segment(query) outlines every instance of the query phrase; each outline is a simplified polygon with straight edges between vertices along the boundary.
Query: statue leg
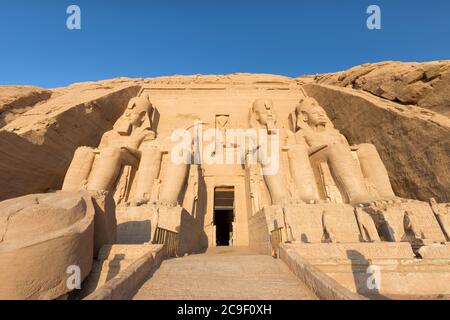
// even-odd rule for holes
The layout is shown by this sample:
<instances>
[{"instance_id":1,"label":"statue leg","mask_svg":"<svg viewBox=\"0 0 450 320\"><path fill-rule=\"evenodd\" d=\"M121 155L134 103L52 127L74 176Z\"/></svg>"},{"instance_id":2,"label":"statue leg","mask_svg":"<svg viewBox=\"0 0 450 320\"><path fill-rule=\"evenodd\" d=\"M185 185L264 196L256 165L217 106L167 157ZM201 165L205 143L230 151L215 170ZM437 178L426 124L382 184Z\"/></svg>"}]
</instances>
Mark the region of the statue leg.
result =
<instances>
[{"instance_id":1,"label":"statue leg","mask_svg":"<svg viewBox=\"0 0 450 320\"><path fill-rule=\"evenodd\" d=\"M272 205L284 204L286 202L290 199L287 187L287 183L284 175L283 174L283 169L280 160L279 169L276 174L263 174L264 180L269 191L272 201Z\"/></svg>"},{"instance_id":2,"label":"statue leg","mask_svg":"<svg viewBox=\"0 0 450 320\"><path fill-rule=\"evenodd\" d=\"M274 205L283 204L290 200L290 197L288 191L286 177L285 177L281 158L281 154L277 145L267 144L260 147L258 151L258 161L261 166L261 170L260 170L270 194L272 204Z\"/></svg>"},{"instance_id":3,"label":"statue leg","mask_svg":"<svg viewBox=\"0 0 450 320\"><path fill-rule=\"evenodd\" d=\"M380 197L387 198L396 198L392 188L389 178L388 173L374 145L370 144L359 144L357 152L363 174L368 179L374 184Z\"/></svg>"},{"instance_id":4,"label":"statue leg","mask_svg":"<svg viewBox=\"0 0 450 320\"><path fill-rule=\"evenodd\" d=\"M164 179L163 180L161 186L159 198L159 202L163 205L172 206L176 206L178 203L178 199L181 192L186 181L186 179L190 166L189 164L176 164L169 160L167 163Z\"/></svg>"},{"instance_id":5,"label":"statue leg","mask_svg":"<svg viewBox=\"0 0 450 320\"><path fill-rule=\"evenodd\" d=\"M153 186L154 180L158 178L159 172L160 170L162 153L156 146L152 145L150 146L146 146L142 148L142 153L141 160L139 166L137 180L136 185L135 201L136 205L140 205L149 202Z\"/></svg>"},{"instance_id":6,"label":"statue leg","mask_svg":"<svg viewBox=\"0 0 450 320\"><path fill-rule=\"evenodd\" d=\"M71 163L65 177L62 189L64 191L75 191L80 190L88 179L89 175L91 171L95 156L93 149L89 147L79 147L75 152Z\"/></svg>"},{"instance_id":7,"label":"statue leg","mask_svg":"<svg viewBox=\"0 0 450 320\"><path fill-rule=\"evenodd\" d=\"M309 158L308 152L306 146L299 144L291 146L288 152L288 156L291 174L297 189L297 197L302 200L306 202L310 202L312 200L319 200L319 197L315 177L310 163Z\"/></svg>"},{"instance_id":8,"label":"statue leg","mask_svg":"<svg viewBox=\"0 0 450 320\"><path fill-rule=\"evenodd\" d=\"M348 146L339 144L334 144L325 149L327 160L333 175L336 179L338 184L345 192L351 204L356 205L360 203L375 201L375 199L371 196L366 187L363 175L357 161L354 159Z\"/></svg>"},{"instance_id":9,"label":"statue leg","mask_svg":"<svg viewBox=\"0 0 450 320\"><path fill-rule=\"evenodd\" d=\"M89 180L88 185L88 190L92 190L111 191L114 183L119 175L122 165L131 165L137 167L139 160L132 156L126 149L113 147L101 150L100 155Z\"/></svg>"}]
</instances>

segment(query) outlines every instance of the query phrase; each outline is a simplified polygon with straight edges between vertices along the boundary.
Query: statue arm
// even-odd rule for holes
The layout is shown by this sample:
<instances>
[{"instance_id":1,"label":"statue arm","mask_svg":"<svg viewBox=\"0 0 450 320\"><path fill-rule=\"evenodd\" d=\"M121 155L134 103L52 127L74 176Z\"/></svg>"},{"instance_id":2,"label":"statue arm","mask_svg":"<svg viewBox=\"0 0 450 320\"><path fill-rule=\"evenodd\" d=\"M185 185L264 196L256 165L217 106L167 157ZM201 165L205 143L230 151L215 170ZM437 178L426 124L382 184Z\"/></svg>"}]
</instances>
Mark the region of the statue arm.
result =
<instances>
[{"instance_id":1,"label":"statue arm","mask_svg":"<svg viewBox=\"0 0 450 320\"><path fill-rule=\"evenodd\" d=\"M140 134L140 137L144 140L154 140L156 138L156 134L150 127L146 127Z\"/></svg>"},{"instance_id":2,"label":"statue arm","mask_svg":"<svg viewBox=\"0 0 450 320\"><path fill-rule=\"evenodd\" d=\"M133 144L133 145L137 147L132 147L128 145L122 147L122 149L126 150L132 154L135 157L139 159L141 156L141 151L138 149L142 142L146 140L154 140L155 138L155 132L149 129L151 128L147 127L146 127L141 130L141 131L136 133L136 137L134 141L138 142Z\"/></svg>"},{"instance_id":3,"label":"statue arm","mask_svg":"<svg viewBox=\"0 0 450 320\"><path fill-rule=\"evenodd\" d=\"M109 142L109 136L111 131L109 131L104 134L103 135L101 139L100 143L97 149L101 149L108 146Z\"/></svg>"},{"instance_id":4,"label":"statue arm","mask_svg":"<svg viewBox=\"0 0 450 320\"><path fill-rule=\"evenodd\" d=\"M308 149L308 153L310 157L311 156L316 153L328 147L328 145L318 145L316 146L311 147Z\"/></svg>"},{"instance_id":5,"label":"statue arm","mask_svg":"<svg viewBox=\"0 0 450 320\"><path fill-rule=\"evenodd\" d=\"M125 147L121 147L121 149L126 150L134 157L138 159L142 158L141 157L142 152L139 150L135 148L127 146L123 146Z\"/></svg>"},{"instance_id":6,"label":"statue arm","mask_svg":"<svg viewBox=\"0 0 450 320\"><path fill-rule=\"evenodd\" d=\"M346 137L340 133L339 132L340 139L343 144L348 145L349 145L348 141Z\"/></svg>"}]
</instances>

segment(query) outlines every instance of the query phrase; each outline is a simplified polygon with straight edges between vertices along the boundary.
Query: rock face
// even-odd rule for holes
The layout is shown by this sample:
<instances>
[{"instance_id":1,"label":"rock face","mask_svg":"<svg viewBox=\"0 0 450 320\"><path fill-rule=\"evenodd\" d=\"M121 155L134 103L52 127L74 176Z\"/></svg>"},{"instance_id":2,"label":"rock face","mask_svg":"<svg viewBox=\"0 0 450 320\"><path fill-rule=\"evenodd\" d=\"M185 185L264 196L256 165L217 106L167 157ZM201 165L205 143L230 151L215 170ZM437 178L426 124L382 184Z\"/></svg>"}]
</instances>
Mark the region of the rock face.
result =
<instances>
[{"instance_id":1,"label":"rock face","mask_svg":"<svg viewBox=\"0 0 450 320\"><path fill-rule=\"evenodd\" d=\"M384 62L357 66L345 71L334 73L319 75L313 79L315 83L347 87L362 90L391 101L406 105L413 105L432 110L450 117L450 61L432 61L434 62L420 63Z\"/></svg>"},{"instance_id":2,"label":"rock face","mask_svg":"<svg viewBox=\"0 0 450 320\"><path fill-rule=\"evenodd\" d=\"M17 118L38 103L46 100L50 98L52 94L52 91L32 86L0 86L0 128Z\"/></svg>"}]
</instances>

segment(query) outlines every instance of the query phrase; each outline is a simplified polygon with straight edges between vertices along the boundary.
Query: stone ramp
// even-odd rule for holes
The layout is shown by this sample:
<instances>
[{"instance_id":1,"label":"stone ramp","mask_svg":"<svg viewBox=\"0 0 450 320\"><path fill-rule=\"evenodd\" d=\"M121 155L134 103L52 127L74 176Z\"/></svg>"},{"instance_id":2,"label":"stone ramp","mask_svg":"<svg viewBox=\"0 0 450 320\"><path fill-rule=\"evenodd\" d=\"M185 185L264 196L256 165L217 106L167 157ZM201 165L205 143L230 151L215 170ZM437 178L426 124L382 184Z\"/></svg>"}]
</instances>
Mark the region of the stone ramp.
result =
<instances>
[{"instance_id":1,"label":"stone ramp","mask_svg":"<svg viewBox=\"0 0 450 320\"><path fill-rule=\"evenodd\" d=\"M243 247L218 247L201 254L164 261L154 275L144 283L133 299L140 300L201 300L205 299L218 300L300 300L317 298L288 268L283 262L266 255L259 255Z\"/></svg>"}]
</instances>

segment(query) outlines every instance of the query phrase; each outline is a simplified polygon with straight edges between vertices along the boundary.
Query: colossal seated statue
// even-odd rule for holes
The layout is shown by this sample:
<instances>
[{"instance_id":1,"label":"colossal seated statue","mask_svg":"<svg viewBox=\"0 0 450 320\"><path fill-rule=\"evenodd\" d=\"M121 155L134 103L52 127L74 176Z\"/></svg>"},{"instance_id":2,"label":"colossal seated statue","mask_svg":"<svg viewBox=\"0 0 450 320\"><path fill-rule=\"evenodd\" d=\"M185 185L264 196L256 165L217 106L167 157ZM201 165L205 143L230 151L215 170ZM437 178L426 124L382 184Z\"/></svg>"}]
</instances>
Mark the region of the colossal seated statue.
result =
<instances>
[{"instance_id":1,"label":"colossal seated statue","mask_svg":"<svg viewBox=\"0 0 450 320\"><path fill-rule=\"evenodd\" d=\"M286 178L283 172L281 163L279 160L279 150L271 150L273 149L269 141L267 146L256 145L254 149L246 151L249 153L255 153L262 168L263 176L270 194L273 205L288 203L291 199L287 187ZM267 134L277 135L279 139L280 134L276 127L277 121L277 117L271 100L263 99L257 99L250 110L249 117L249 124L252 129L262 129L266 130ZM273 159L278 160L278 171L268 173L264 171L271 164L268 158L268 153L275 155L278 159L271 157ZM262 152L262 148L267 148L266 152ZM261 137L258 137L258 144ZM246 159L250 159L249 155Z\"/></svg>"},{"instance_id":2,"label":"colossal seated statue","mask_svg":"<svg viewBox=\"0 0 450 320\"><path fill-rule=\"evenodd\" d=\"M168 207L174 207L180 204L179 197L182 191L185 186L190 167L191 159L190 159L191 150L187 150L188 148L192 148L192 141L186 142L185 150L190 158L183 161L179 161L176 157L172 157L172 152L176 153L178 149L170 137L164 135L156 140L144 143L143 152L147 152L147 156L142 159L148 163L142 162L139 168L138 189L143 190L145 186L149 187L149 181L158 177L161 178L157 200L157 204ZM140 196L141 202L148 202L150 193L143 197L142 192L136 196ZM163 156L166 156L164 160L164 172L161 172L161 167L163 163ZM139 182L143 187L139 188Z\"/></svg>"},{"instance_id":3,"label":"colossal seated statue","mask_svg":"<svg viewBox=\"0 0 450 320\"><path fill-rule=\"evenodd\" d=\"M277 122L277 116L272 101L267 99L257 99L253 104L249 116L249 124L251 128L258 129L266 129L268 134L275 135L282 146L277 150L273 150L269 144L267 152L260 152L265 146L258 145L258 160L262 167L264 178L272 200L272 204L283 204L297 201L311 203L319 200L317 189L313 172L310 165L308 155L308 147L302 137L299 139L291 133L281 128ZM289 190L286 175L283 171L283 162L281 158L281 149L287 150L289 168L289 172L294 184L293 190ZM272 158L276 155L278 163L278 170L275 172L264 172L265 167L271 165L270 161L266 158L269 153Z\"/></svg>"},{"instance_id":4,"label":"colossal seated statue","mask_svg":"<svg viewBox=\"0 0 450 320\"><path fill-rule=\"evenodd\" d=\"M111 191L123 165L128 165L138 168L142 154L139 148L141 144L144 140L151 140L155 138L155 133L151 129L151 116L153 108L148 95L144 95L137 97L131 99L124 114L115 124L112 130L105 133L102 138L99 147L95 149L87 147L81 147L76 151L72 162L67 172L62 190L69 191L77 190L85 188L89 190ZM98 158L94 166L95 154L98 154Z\"/></svg>"},{"instance_id":5,"label":"colossal seated statue","mask_svg":"<svg viewBox=\"0 0 450 320\"><path fill-rule=\"evenodd\" d=\"M146 204L150 201L156 187L159 194L155 200L160 204L166 206L176 206L178 202L178 197L183 187L189 167L187 163L177 164L172 162L166 157L164 178L160 181L163 157L169 153L171 148L168 137L157 138L153 126L152 116L155 111L147 93L131 99L123 115L114 125L113 129L104 134L98 148L84 147L78 148L66 175L62 191L74 191L82 189L115 192L122 176L122 171L125 166L133 167L133 174L129 174L125 179L125 189L128 196L132 188L133 194L130 198L131 205L138 206Z\"/></svg>"},{"instance_id":6,"label":"colossal seated statue","mask_svg":"<svg viewBox=\"0 0 450 320\"><path fill-rule=\"evenodd\" d=\"M309 148L308 151L312 164L316 164L322 162L326 162L336 183L343 194L345 202L355 205L363 203L369 203L375 200L396 198L389 180L387 171L375 147L370 144L362 144L355 146L350 146L347 140L339 131L334 128L325 111L314 98L304 97L300 102L295 111L295 135L303 137L306 141ZM366 181L370 182L376 192L370 192L367 185ZM357 159L353 156L352 151L356 151Z\"/></svg>"}]
</instances>

